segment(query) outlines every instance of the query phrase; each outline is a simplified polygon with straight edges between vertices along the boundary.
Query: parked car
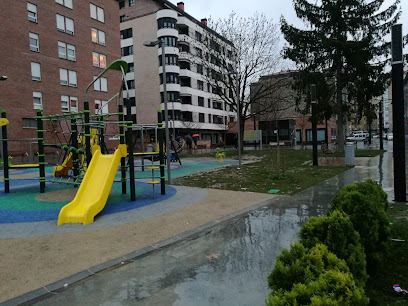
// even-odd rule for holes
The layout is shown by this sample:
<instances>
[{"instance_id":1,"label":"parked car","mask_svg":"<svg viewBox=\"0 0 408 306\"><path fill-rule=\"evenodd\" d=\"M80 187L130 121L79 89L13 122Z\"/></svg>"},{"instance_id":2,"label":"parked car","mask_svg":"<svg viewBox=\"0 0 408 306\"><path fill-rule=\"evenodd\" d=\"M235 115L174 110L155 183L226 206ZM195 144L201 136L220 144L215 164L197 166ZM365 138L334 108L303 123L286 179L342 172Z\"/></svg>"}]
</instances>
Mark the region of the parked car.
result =
<instances>
[{"instance_id":1,"label":"parked car","mask_svg":"<svg viewBox=\"0 0 408 306\"><path fill-rule=\"evenodd\" d=\"M366 133L362 132L353 132L350 136L345 139L348 141L362 141L366 140L367 136L366 137Z\"/></svg>"},{"instance_id":2,"label":"parked car","mask_svg":"<svg viewBox=\"0 0 408 306\"><path fill-rule=\"evenodd\" d=\"M387 140L393 140L393 133L386 133L385 138Z\"/></svg>"}]
</instances>

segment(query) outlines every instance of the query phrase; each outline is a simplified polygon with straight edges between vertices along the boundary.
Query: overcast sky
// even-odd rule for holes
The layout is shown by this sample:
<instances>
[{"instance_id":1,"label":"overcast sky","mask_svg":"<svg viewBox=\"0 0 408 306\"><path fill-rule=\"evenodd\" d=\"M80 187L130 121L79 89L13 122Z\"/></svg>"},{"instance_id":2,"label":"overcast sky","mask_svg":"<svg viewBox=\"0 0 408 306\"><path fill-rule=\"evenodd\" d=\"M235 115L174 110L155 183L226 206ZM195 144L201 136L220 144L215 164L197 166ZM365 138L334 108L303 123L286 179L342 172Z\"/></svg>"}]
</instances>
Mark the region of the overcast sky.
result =
<instances>
[{"instance_id":1,"label":"overcast sky","mask_svg":"<svg viewBox=\"0 0 408 306\"><path fill-rule=\"evenodd\" d=\"M184 0L185 11L200 21L203 18L213 18L211 19L226 18L234 10L239 16L246 17L251 16L256 12L263 12L267 17L272 18L275 22L279 22L279 20L282 15L292 24L301 28L302 22L297 17L294 11L291 0L236 0L232 1L222 0ZM403 24L403 32L405 36L408 32L408 0L401 0L401 6L403 12L399 22ZM393 0L385 0L384 6L386 7L395 2ZM169 1L175 4L181 1L171 0Z\"/></svg>"}]
</instances>

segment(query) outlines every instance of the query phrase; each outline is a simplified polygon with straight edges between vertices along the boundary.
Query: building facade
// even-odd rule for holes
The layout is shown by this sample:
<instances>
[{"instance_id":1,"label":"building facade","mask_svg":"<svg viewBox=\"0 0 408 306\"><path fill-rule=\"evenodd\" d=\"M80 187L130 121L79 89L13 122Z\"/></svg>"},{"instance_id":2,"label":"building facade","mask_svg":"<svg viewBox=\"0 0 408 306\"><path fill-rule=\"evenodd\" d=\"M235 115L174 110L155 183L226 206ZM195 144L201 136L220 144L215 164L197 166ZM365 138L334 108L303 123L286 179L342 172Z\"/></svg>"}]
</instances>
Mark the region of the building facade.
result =
<instances>
[{"instance_id":1,"label":"building facade","mask_svg":"<svg viewBox=\"0 0 408 306\"><path fill-rule=\"evenodd\" d=\"M253 103L252 110L256 118L258 129L262 130L263 140L263 144L273 143L277 141L300 145L311 144L313 140L312 135L311 110L306 108L306 104L302 103L296 104L296 94L293 88L294 82L293 74L297 71L291 71L289 72L283 72L270 75L262 76L257 83L251 84L251 97L258 100ZM337 130L336 119L332 117L327 120L321 120L317 126L317 141L320 143L327 142L330 144L336 140ZM260 89L264 92L261 96L263 98L257 99L256 95Z\"/></svg>"},{"instance_id":2,"label":"building facade","mask_svg":"<svg viewBox=\"0 0 408 306\"><path fill-rule=\"evenodd\" d=\"M27 1L3 0L0 3L0 41L2 42L0 50L0 75L7 75L7 80L0 82L0 108L6 110L9 121L8 139L23 139L36 137L35 109L42 109L45 115L66 114L83 110L84 95L87 85L111 62L120 58L119 13L117 0L31 0ZM101 108L121 87L121 76L116 72L109 72L88 92L91 114ZM8 145L10 154L21 154L29 151L29 142L12 141ZM63 124L62 128L68 134L55 137L54 141L66 142L69 138L69 130L67 122L54 122L55 126ZM116 105L111 105L104 107L105 112L116 112ZM49 125L45 137L45 143L52 132L53 127Z\"/></svg>"},{"instance_id":3,"label":"building facade","mask_svg":"<svg viewBox=\"0 0 408 306\"><path fill-rule=\"evenodd\" d=\"M208 81L210 72L202 62L206 57L209 65L210 58L206 54L208 37L217 37L217 43L222 46L223 50L232 50L232 44L215 33L208 28L206 19L198 20L188 14L184 10L184 3L180 2L176 6L167 1L143 0L134 1L130 0L119 1L122 57L132 67L127 75L127 84L130 91L132 110L132 115L137 124L151 124L157 122L157 109L164 110L163 97L163 76L161 62L162 48L147 48L143 42L163 40L166 45L165 50L167 95L170 132L177 135L200 134L200 140L209 140L215 144L222 142L222 138L228 128L228 122L236 120L236 114L228 110L225 104L214 91Z\"/></svg>"}]
</instances>

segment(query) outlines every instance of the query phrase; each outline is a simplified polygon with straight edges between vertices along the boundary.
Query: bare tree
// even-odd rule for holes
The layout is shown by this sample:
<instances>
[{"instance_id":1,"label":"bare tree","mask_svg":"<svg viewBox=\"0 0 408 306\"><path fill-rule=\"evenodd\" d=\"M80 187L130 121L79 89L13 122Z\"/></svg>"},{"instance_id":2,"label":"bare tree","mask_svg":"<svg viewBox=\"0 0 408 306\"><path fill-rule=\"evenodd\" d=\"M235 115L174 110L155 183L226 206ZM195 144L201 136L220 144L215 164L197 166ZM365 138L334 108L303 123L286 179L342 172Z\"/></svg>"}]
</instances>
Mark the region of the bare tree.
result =
<instances>
[{"instance_id":1,"label":"bare tree","mask_svg":"<svg viewBox=\"0 0 408 306\"><path fill-rule=\"evenodd\" d=\"M240 141L242 145L245 121L253 117L267 112L272 108L277 107L264 102L266 97L271 95L280 85L281 79L269 82L264 82L258 85L256 91L251 94L250 85L259 81L260 76L271 74L281 69L281 60L279 44L279 34L277 25L271 20L266 18L264 14L256 14L252 17L246 18L240 17L232 11L228 18L209 23L210 30L208 36L203 38L202 43L197 43L194 60L196 65L201 65L204 77L210 87L215 99L219 99L229 106L229 111L236 112L239 117L241 136ZM239 97L236 96L239 91Z\"/></svg>"}]
</instances>

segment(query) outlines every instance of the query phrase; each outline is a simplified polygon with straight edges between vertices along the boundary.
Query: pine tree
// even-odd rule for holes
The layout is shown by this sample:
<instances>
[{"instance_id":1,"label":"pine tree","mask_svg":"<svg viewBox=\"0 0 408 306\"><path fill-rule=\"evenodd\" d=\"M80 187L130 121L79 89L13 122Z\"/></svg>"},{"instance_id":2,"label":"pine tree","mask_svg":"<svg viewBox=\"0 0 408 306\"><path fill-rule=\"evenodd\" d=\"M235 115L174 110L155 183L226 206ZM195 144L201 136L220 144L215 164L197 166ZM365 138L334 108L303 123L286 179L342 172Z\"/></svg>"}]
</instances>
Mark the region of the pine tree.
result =
<instances>
[{"instance_id":1,"label":"pine tree","mask_svg":"<svg viewBox=\"0 0 408 306\"><path fill-rule=\"evenodd\" d=\"M400 0L396 0L393 4L384 10L380 10L385 0L322 0L312 4L307 0L293 0L294 8L298 17L303 20L307 27L303 30L288 24L284 17L281 18L281 30L288 44L284 47L284 57L295 62L299 71L297 82L299 98L308 101L309 97L303 98L309 89L310 84L317 82L317 91L332 92L330 96L323 97L319 94L320 109L331 110L333 114L337 115L337 130L338 150L344 150L344 124L353 101L356 105L356 109L364 114L366 110L372 110L367 105L373 97L378 96L384 92L388 77L384 70L390 50L390 43L385 41L386 35L390 33L391 27L398 19L401 13L399 6Z\"/></svg>"}]
</instances>

